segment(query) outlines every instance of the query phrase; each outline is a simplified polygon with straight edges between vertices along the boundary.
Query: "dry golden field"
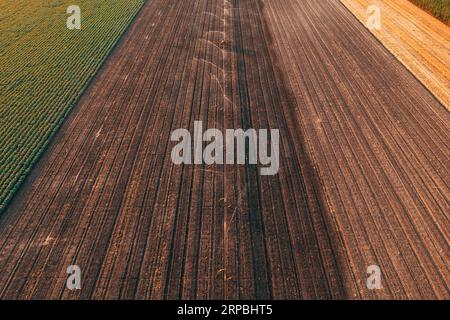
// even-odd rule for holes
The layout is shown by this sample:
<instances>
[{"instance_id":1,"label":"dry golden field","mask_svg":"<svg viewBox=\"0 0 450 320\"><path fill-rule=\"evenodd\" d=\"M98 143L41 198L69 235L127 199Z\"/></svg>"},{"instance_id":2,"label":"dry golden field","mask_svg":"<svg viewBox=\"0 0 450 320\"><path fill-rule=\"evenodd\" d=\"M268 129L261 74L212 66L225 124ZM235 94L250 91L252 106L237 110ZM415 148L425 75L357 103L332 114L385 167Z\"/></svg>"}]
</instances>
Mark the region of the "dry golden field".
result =
<instances>
[{"instance_id":1,"label":"dry golden field","mask_svg":"<svg viewBox=\"0 0 450 320\"><path fill-rule=\"evenodd\" d=\"M392 1L388 0L378 0L374 2L370 0L340 0L364 25L368 18L367 8L374 4L379 6L381 10L381 30L372 29L372 33L423 83L449 111L450 104L449 88L450 84L450 71L448 65L448 59L450 51L450 30L448 26L407 0Z\"/></svg>"}]
</instances>

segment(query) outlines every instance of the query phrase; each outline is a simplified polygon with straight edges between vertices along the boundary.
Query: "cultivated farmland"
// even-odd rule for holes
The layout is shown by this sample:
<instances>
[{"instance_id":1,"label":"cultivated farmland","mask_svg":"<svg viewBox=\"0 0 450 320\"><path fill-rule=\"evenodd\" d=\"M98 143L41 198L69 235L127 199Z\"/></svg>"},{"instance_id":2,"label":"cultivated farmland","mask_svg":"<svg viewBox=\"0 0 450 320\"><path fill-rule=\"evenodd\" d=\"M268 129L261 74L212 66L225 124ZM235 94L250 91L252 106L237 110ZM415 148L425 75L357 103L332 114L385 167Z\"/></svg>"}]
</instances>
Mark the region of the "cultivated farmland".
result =
<instances>
[{"instance_id":1,"label":"cultivated farmland","mask_svg":"<svg viewBox=\"0 0 450 320\"><path fill-rule=\"evenodd\" d=\"M132 0L111 2L96 0L81 0L76 3L82 7L82 15L83 19L82 30L69 30L66 26L67 15L66 10L74 1L58 0L32 1L23 0L0 0L0 68L1 72L0 83L0 214L68 113L77 101L82 93L137 12L143 4L143 0Z\"/></svg>"},{"instance_id":2,"label":"cultivated farmland","mask_svg":"<svg viewBox=\"0 0 450 320\"><path fill-rule=\"evenodd\" d=\"M449 300L449 188L449 111L337 0L154 0L146 2L130 29L58 133L23 187L0 218L0 297L15 299L49 298L82 299L272 299L337 299L436 298ZM280 129L280 169L277 176L260 176L256 165L175 165L171 160L171 132L182 127L192 131L195 121L202 121L208 129L265 128ZM66 288L67 266L76 264L83 272L82 289L71 291ZM382 270L383 285L377 291L367 288L367 267L375 265Z\"/></svg>"},{"instance_id":3,"label":"cultivated farmland","mask_svg":"<svg viewBox=\"0 0 450 320\"><path fill-rule=\"evenodd\" d=\"M426 10L439 19L448 24L449 24L450 7L449 0L409 0L412 2L422 8Z\"/></svg>"},{"instance_id":4,"label":"cultivated farmland","mask_svg":"<svg viewBox=\"0 0 450 320\"><path fill-rule=\"evenodd\" d=\"M412 3L408 0L377 0L376 5L381 9L381 19L382 25L380 29L373 28L371 31L393 55L403 63L435 96L450 111L450 66L449 62L450 48L450 28ZM367 21L367 8L374 2L370 0L340 0L365 26Z\"/></svg>"}]
</instances>

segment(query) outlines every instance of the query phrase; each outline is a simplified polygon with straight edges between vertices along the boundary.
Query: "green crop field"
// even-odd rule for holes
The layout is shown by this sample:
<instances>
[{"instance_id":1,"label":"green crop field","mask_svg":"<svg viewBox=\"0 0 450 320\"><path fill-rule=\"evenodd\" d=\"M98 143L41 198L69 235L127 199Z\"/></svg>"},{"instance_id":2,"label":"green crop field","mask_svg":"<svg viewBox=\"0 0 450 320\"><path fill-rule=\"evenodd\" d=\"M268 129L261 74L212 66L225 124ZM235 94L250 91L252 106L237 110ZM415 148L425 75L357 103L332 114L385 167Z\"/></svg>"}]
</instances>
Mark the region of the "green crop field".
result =
<instances>
[{"instance_id":1,"label":"green crop field","mask_svg":"<svg viewBox=\"0 0 450 320\"><path fill-rule=\"evenodd\" d=\"M450 0L409 0L418 6L426 10L444 22L448 24L449 24L449 16Z\"/></svg>"},{"instance_id":2,"label":"green crop field","mask_svg":"<svg viewBox=\"0 0 450 320\"><path fill-rule=\"evenodd\" d=\"M43 0L39 1L21 0L1 0L0 5L0 194L0 212L3 210L68 113L78 100L87 86L145 1L141 0L123 0L115 1L93 0L78 0L76 4L81 8L81 30L68 30L66 23L68 17L67 8L75 3L67 0Z\"/></svg>"}]
</instances>

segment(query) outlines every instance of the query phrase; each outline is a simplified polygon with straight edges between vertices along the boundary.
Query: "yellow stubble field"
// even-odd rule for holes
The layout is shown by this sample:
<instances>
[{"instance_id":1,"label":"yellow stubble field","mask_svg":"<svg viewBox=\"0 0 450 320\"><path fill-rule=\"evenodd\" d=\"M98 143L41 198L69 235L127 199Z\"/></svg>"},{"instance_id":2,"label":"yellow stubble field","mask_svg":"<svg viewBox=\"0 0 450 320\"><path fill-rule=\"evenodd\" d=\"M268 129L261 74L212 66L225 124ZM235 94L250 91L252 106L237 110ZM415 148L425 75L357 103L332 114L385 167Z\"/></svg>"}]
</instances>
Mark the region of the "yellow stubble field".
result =
<instances>
[{"instance_id":1,"label":"yellow stubble field","mask_svg":"<svg viewBox=\"0 0 450 320\"><path fill-rule=\"evenodd\" d=\"M370 14L368 8L374 5L380 7L381 29L371 29L372 33L427 87L446 108L450 111L450 71L449 67L450 43L450 29L447 25L407 0L340 0L362 23L366 24Z\"/></svg>"}]
</instances>

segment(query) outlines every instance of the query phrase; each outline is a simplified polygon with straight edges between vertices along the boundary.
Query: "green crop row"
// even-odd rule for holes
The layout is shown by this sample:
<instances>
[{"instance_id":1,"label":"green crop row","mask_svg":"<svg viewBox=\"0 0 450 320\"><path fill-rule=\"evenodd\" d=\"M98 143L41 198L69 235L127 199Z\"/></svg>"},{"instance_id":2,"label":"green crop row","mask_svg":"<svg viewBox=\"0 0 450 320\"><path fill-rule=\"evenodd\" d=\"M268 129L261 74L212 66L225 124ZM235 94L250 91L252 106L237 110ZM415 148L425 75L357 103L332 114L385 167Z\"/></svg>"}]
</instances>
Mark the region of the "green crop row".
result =
<instances>
[{"instance_id":1,"label":"green crop row","mask_svg":"<svg viewBox=\"0 0 450 320\"><path fill-rule=\"evenodd\" d=\"M123 0L115 1L93 0L44 0L40 1L18 0L2 0L0 4L0 192L0 212L3 210L55 133L69 112L76 103L115 45L146 0ZM77 4L81 9L81 30L69 30L66 25L68 6Z\"/></svg>"},{"instance_id":2,"label":"green crop row","mask_svg":"<svg viewBox=\"0 0 450 320\"><path fill-rule=\"evenodd\" d=\"M449 24L449 16L450 0L409 0L413 3L429 12L436 17L447 24Z\"/></svg>"}]
</instances>

